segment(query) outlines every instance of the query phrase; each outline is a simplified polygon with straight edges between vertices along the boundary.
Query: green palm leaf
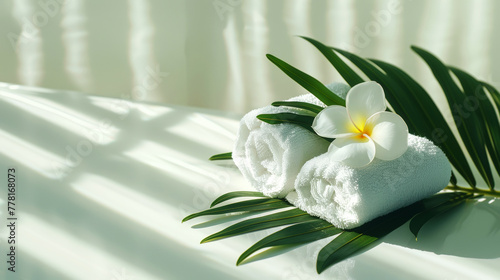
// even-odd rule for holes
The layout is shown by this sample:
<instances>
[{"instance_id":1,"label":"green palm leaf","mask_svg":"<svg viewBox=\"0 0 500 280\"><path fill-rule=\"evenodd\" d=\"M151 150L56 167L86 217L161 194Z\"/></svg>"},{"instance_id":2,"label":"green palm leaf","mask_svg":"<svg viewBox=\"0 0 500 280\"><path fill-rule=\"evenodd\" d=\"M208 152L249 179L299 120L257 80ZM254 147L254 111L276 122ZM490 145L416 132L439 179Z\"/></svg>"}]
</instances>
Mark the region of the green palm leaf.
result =
<instances>
[{"instance_id":1,"label":"green palm leaf","mask_svg":"<svg viewBox=\"0 0 500 280\"><path fill-rule=\"evenodd\" d=\"M317 272L320 273L330 266L339 262L351 256L379 239L384 235L378 236L371 236L367 234L360 233L353 231L345 231L336 238L328 244L319 252L316 267ZM394 229L387 229L387 233L391 232Z\"/></svg>"},{"instance_id":2,"label":"green palm leaf","mask_svg":"<svg viewBox=\"0 0 500 280\"><path fill-rule=\"evenodd\" d=\"M308 110L309 111L316 114L320 112L320 111L324 109L323 107L312 104L311 103L294 101L277 101L270 104L273 106L284 106L291 107Z\"/></svg>"},{"instance_id":3,"label":"green palm leaf","mask_svg":"<svg viewBox=\"0 0 500 280\"><path fill-rule=\"evenodd\" d=\"M310 116L302 115L291 113L277 113L275 114L261 114L257 116L258 119L264 122L271 124L276 124L287 123L296 124L301 126L313 132L313 130L311 127L315 117Z\"/></svg>"},{"instance_id":4,"label":"green palm leaf","mask_svg":"<svg viewBox=\"0 0 500 280\"><path fill-rule=\"evenodd\" d=\"M387 75L398 83L402 87L404 91L396 94L395 98L400 98L405 106L409 107L414 106L418 113L413 118L425 118L434 130L427 127L417 127L418 134L432 140L437 145L441 148L457 171L462 175L469 185L475 186L476 182L473 175L470 167L463 152L462 152L459 144L446 121L429 95L422 86L421 86L406 73L395 66L381 61L371 59L371 61L383 70ZM454 180L456 185L456 178L453 174L452 179Z\"/></svg>"},{"instance_id":5,"label":"green palm leaf","mask_svg":"<svg viewBox=\"0 0 500 280\"><path fill-rule=\"evenodd\" d=\"M236 192L232 192L224 194L215 199L210 206L210 208L211 208L221 203L231 199L243 197L266 197L265 195L260 192L250 191L234 191Z\"/></svg>"},{"instance_id":6,"label":"green palm leaf","mask_svg":"<svg viewBox=\"0 0 500 280\"><path fill-rule=\"evenodd\" d=\"M341 233L320 251L317 261L317 270L319 274L330 266L366 249L382 237L393 231L419 213L425 213L420 216L416 216L414 223L414 228L420 227L431 218L460 204L455 202L471 198L472 194L456 192L438 194L378 218L360 227L350 230L343 230L336 228L328 222L312 216L305 212L295 207L289 210L241 221L203 239L200 243L205 243L252 232L287 225L291 225L260 240L244 252L237 260L238 265L254 253L265 248L286 245L295 245L304 244ZM222 214L247 211L266 211L292 206L283 199L254 199L234 203L196 213L186 217L183 221L201 216ZM232 192L221 196L214 201L214 205L232 198L248 196L258 196L253 192Z\"/></svg>"},{"instance_id":7,"label":"green palm leaf","mask_svg":"<svg viewBox=\"0 0 500 280\"><path fill-rule=\"evenodd\" d=\"M283 200L271 198L264 198L262 199L248 200L222 206L195 213L186 217L181 221L183 222L199 217L209 215L216 215L232 213L238 212L259 211L268 211L293 206L287 202Z\"/></svg>"},{"instance_id":8,"label":"green palm leaf","mask_svg":"<svg viewBox=\"0 0 500 280\"><path fill-rule=\"evenodd\" d=\"M225 238L271 228L286 225L309 221L318 219L299 209L293 209L256 218L248 219L230 226L225 229L211 235L202 240L201 243L209 242Z\"/></svg>"},{"instance_id":9,"label":"green palm leaf","mask_svg":"<svg viewBox=\"0 0 500 280\"><path fill-rule=\"evenodd\" d=\"M338 49L334 49L352 62L371 79L382 85L386 94L387 99L393 108L406 122L411 133L424 136L435 141L444 140L441 146L451 162L463 176L471 186L475 186L475 181L471 170L467 163L465 156L461 151L460 147L444 118L437 107L429 96L422 87L401 70L389 64L376 61L371 61L387 73L384 73L379 70L368 61L354 54ZM439 139L436 139L436 132L439 132Z\"/></svg>"},{"instance_id":10,"label":"green palm leaf","mask_svg":"<svg viewBox=\"0 0 500 280\"><path fill-rule=\"evenodd\" d=\"M472 193L480 193L500 197L500 192L494 190L493 174L488 160L488 153L500 175L500 122L496 115L495 108L500 109L500 94L493 86L477 80L469 74L457 68L445 66L441 61L427 51L416 47L411 47L428 65L442 89L452 110L458 105L463 105L471 99L477 98L478 108L466 116L462 113L454 114L453 118L466 149L461 149L458 140L438 108L424 88L402 70L388 63L372 59L368 60L348 52L327 46L313 39L302 37L318 49L337 70L344 79L352 86L364 81L353 68L357 68L369 78L381 84L392 108L407 122L410 132L432 139L443 150L458 173L466 180L470 187L457 186L457 179L453 172L450 181L451 186L446 187L456 192L441 193L415 203L373 220L357 228L349 230L342 230L289 204L285 199L268 198L260 193L244 191L227 193L214 200L210 209L187 216L182 222L201 216L245 212L264 212L289 207L293 208L255 218L249 218L232 225L203 239L202 243L285 225L289 226L265 237L246 250L238 259L237 266L257 251L271 247L304 244L339 234L319 252L316 266L318 273L343 260L371 247L381 238L410 220L409 226L411 231L416 237L423 225L431 219L461 204L468 199L479 197ZM327 105L345 105L345 101L334 94L318 80L271 55L266 55L270 60L290 77ZM313 131L311 127L315 114L321 111L322 107L303 102L287 101L278 101L271 105L298 108L310 111L309 116L291 113L263 114L256 117L269 124L291 123ZM476 180L466 159L467 152L490 190L476 188ZM217 207L213 207L228 200L243 197L265 197L241 201ZM212 156L210 160L231 159L231 152ZM350 67L341 59L337 53L349 60L355 67ZM453 81L450 71L454 74L460 83L461 87ZM492 103L485 90L491 95Z\"/></svg>"},{"instance_id":11,"label":"green palm leaf","mask_svg":"<svg viewBox=\"0 0 500 280\"><path fill-rule=\"evenodd\" d=\"M344 100L333 93L323 84L319 81L311 76L299 70L285 62L274 56L270 54L267 54L267 58L279 68L286 74L307 90L314 95L320 100L327 105L340 105L345 106L345 100Z\"/></svg>"},{"instance_id":12,"label":"green palm leaf","mask_svg":"<svg viewBox=\"0 0 500 280\"><path fill-rule=\"evenodd\" d=\"M270 247L286 245L296 245L305 244L335 235L341 232L342 230L335 227L328 222L318 218L314 220L290 226L272 234L262 239L248 249L238 258L237 265L238 265L254 253L262 249Z\"/></svg>"},{"instance_id":13,"label":"green palm leaf","mask_svg":"<svg viewBox=\"0 0 500 280\"><path fill-rule=\"evenodd\" d=\"M411 117L419 114L415 106L406 106L405 101L408 101L399 94L404 91L402 87L392 79L387 76L386 74L379 70L368 61L351 53L337 49L333 49L340 53L352 62L372 80L377 81L384 89L387 99L396 112L405 120L411 133L419 133L419 127L429 127L430 124L427 122L425 118L417 118Z\"/></svg>"},{"instance_id":14,"label":"green palm leaf","mask_svg":"<svg viewBox=\"0 0 500 280\"><path fill-rule=\"evenodd\" d=\"M337 70L348 84L352 87L359 83L365 82L364 80L333 52L331 49L320 42L310 38L301 36L301 38L305 39L316 47L328 60Z\"/></svg>"},{"instance_id":15,"label":"green palm leaf","mask_svg":"<svg viewBox=\"0 0 500 280\"><path fill-rule=\"evenodd\" d=\"M491 85L485 82L480 82L483 87L487 89L495 103L497 110L500 110L500 93Z\"/></svg>"},{"instance_id":16,"label":"green palm leaf","mask_svg":"<svg viewBox=\"0 0 500 280\"><path fill-rule=\"evenodd\" d=\"M475 114L470 114L466 117L460 112L454 112L453 116L458 130L467 149L480 174L490 189L493 188L494 184L492 173L489 164L485 149L484 138L481 130L480 129L480 123ZM451 108L454 110L453 106L464 106L466 103L465 96L454 82L449 72L449 69L438 59L433 55L426 51L413 45L412 48L428 65L441 86Z\"/></svg>"},{"instance_id":17,"label":"green palm leaf","mask_svg":"<svg viewBox=\"0 0 500 280\"><path fill-rule=\"evenodd\" d=\"M449 68L459 80L467 99L476 104L471 108L473 110L468 113L474 114L482 120L488 120L486 121L480 121L480 127L482 131L486 146L498 173L500 170L500 125L496 115L495 109L484 91L482 84L472 76L464 71L454 67L449 67Z\"/></svg>"},{"instance_id":18,"label":"green palm leaf","mask_svg":"<svg viewBox=\"0 0 500 280\"><path fill-rule=\"evenodd\" d=\"M209 158L209 160L213 161L218 160L228 160L232 159L232 152L226 152L228 153L223 153L214 155Z\"/></svg>"}]
</instances>

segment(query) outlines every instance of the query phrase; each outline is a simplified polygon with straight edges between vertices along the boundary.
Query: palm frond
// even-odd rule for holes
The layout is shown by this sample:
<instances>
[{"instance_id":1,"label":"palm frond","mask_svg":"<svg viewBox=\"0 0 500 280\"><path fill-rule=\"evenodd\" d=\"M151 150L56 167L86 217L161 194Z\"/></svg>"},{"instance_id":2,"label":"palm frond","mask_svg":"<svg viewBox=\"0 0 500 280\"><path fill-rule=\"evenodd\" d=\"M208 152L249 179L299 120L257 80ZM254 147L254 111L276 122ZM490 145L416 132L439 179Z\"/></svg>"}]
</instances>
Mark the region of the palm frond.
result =
<instances>
[{"instance_id":1,"label":"palm frond","mask_svg":"<svg viewBox=\"0 0 500 280\"><path fill-rule=\"evenodd\" d=\"M438 194L397 210L384 216L375 219L357 228L349 230L343 230L335 227L328 222L312 216L305 212L291 205L283 199L264 198L241 201L206 210L190 215L183 219L183 222L198 217L208 215L225 215L230 213L235 216L243 218L243 214L248 212L277 210L286 207L292 207L290 209L259 217L246 219L230 226L203 239L201 243L216 241L224 238L233 237L257 231L288 225L289 226L265 237L253 245L240 255L237 261L237 266L260 249L273 248L285 245L300 245L310 243L321 239L339 234L319 252L317 260L317 270L319 274L330 266L335 264L359 252L370 248L378 240L402 225L415 216L414 229L419 228L426 222L438 214L451 209L472 196L470 193L456 192ZM234 192L225 194L215 200L212 204L222 203L221 198L226 201L231 198L243 197L254 194L243 192L238 193ZM269 207L261 207L265 204Z\"/></svg>"},{"instance_id":2,"label":"palm frond","mask_svg":"<svg viewBox=\"0 0 500 280\"><path fill-rule=\"evenodd\" d=\"M472 76L466 72L457 68L449 66L449 69L453 72L460 82L466 97L466 101L470 101L467 103L472 103L468 108L473 110L467 113L474 114L480 119L480 125L488 152L497 171L497 175L500 170L500 125L493 105L488 98L481 83Z\"/></svg>"},{"instance_id":3,"label":"palm frond","mask_svg":"<svg viewBox=\"0 0 500 280\"><path fill-rule=\"evenodd\" d=\"M264 216L243 220L205 238L202 242L208 242L261 230L282 226L286 227L265 237L246 250L237 260L237 266L260 250L285 245L298 245L305 244L328 237L338 235L319 252L316 266L318 273L343 260L371 247L384 236L409 221L409 228L416 238L420 230L428 221L460 205L466 201L484 195L500 197L500 192L494 189L493 173L489 163L488 154L500 174L500 122L495 111L500 109L500 93L492 85L476 79L471 75L455 67L447 66L436 57L427 51L414 46L412 48L427 64L440 85L452 111L454 124L457 128L458 136L453 133L451 127L426 90L405 72L392 64L374 59L366 59L340 49L330 47L313 39L302 37L319 50L351 87L364 81L355 70L346 64L340 56L348 60L370 79L378 82L383 87L392 109L405 120L411 133L426 137L431 140L443 150L458 174L467 182L468 186L458 186L456 174L452 174L447 189L455 191L440 193L373 220L357 228L349 230L342 230L293 206L283 199L264 198L259 192L233 192L222 195L213 202L210 209L187 216L183 221L207 215L225 215L229 213L235 216L243 218L243 213L254 212L279 211ZM345 105L345 101L328 90L321 82L272 55L267 55L268 59L295 81L327 105ZM304 102L278 101L272 105L298 108L309 111L309 115L289 113L265 114L257 116L261 120L271 124L290 123L302 126L312 131L311 126L315 115L324 108ZM477 181L466 158L467 153L488 188L475 187ZM457 106L465 106L471 101L475 102L474 109L464 113L456 110ZM213 207L229 200L244 197L261 197L259 198L235 202L217 207ZM214 155L211 160L231 158L231 153ZM460 148L459 139L464 143L465 149ZM455 82L452 75L456 77L460 85Z\"/></svg>"},{"instance_id":4,"label":"palm frond","mask_svg":"<svg viewBox=\"0 0 500 280\"><path fill-rule=\"evenodd\" d=\"M220 239L239 235L251 232L292 224L314 220L318 219L311 216L308 213L297 208L293 209L284 211L260 217L250 219L237 223L226 228L203 239L201 243L211 242Z\"/></svg>"},{"instance_id":5,"label":"palm frond","mask_svg":"<svg viewBox=\"0 0 500 280\"><path fill-rule=\"evenodd\" d=\"M181 222L185 222L194 218L210 215L218 215L223 214L243 212L260 211L268 211L288 207L293 206L285 201L280 199L268 198L263 198L261 199L257 199L245 201L237 202L232 204L226 205L219 207L213 208L192 214L184 218Z\"/></svg>"},{"instance_id":6,"label":"palm frond","mask_svg":"<svg viewBox=\"0 0 500 280\"><path fill-rule=\"evenodd\" d=\"M476 182L470 167L463 152L462 152L459 144L442 114L425 89L401 69L393 65L374 59L369 60L382 69L388 76L396 81L403 88L403 92L399 92L393 98L400 98L405 107L415 107L416 114L420 116L420 118L425 119L428 126L420 126L414 128L419 136L423 136L431 140L441 148L460 175L461 174L470 186L475 186ZM456 179L454 175L451 177ZM396 110L396 113L401 113Z\"/></svg>"},{"instance_id":7,"label":"palm frond","mask_svg":"<svg viewBox=\"0 0 500 280\"><path fill-rule=\"evenodd\" d=\"M458 106L466 106L471 100L478 103L474 111L464 114L453 112L455 124L458 129L460 137L466 148L462 150L457 139L445 118L424 88L402 70L395 66L385 62L373 59L365 59L341 49L326 46L318 41L303 36L303 38L314 45L330 62L343 78L352 86L362 81L358 74L352 79L354 71L334 53L338 53L347 59L370 79L378 82L384 89L387 99L391 106L406 122L411 133L425 137L431 140L442 149L455 169L464 179L468 185L459 188L471 192L476 191L476 179L466 158L467 153L490 191L485 193L495 196L500 194L494 190L494 181L487 154L491 157L499 174L500 160L500 123L496 115L493 105L500 109L500 94L494 87L486 83L478 81L472 76L457 68L446 66L432 54L413 45L412 49L428 64L436 79L440 84L452 110ZM463 92L453 80L450 71L454 73L462 84ZM453 173L450 182L450 190L457 186L456 177ZM484 89L488 90L493 100L493 104L486 95Z\"/></svg>"},{"instance_id":8,"label":"palm frond","mask_svg":"<svg viewBox=\"0 0 500 280\"><path fill-rule=\"evenodd\" d=\"M333 226L333 225L328 222L318 218L314 220L290 226L267 236L256 243L246 250L237 260L237 265L241 264L246 259L259 250L266 248L287 245L298 245L305 244L325 238L335 235L343 231L342 230Z\"/></svg>"},{"instance_id":9,"label":"palm frond","mask_svg":"<svg viewBox=\"0 0 500 280\"><path fill-rule=\"evenodd\" d=\"M464 114L458 109L454 112L455 108L466 105L466 97L457 85L453 80L450 74L450 70L436 57L430 53L418 47L412 46L412 50L416 52L427 64L442 88L445 95L452 110L455 123L465 146L476 167L489 188L493 190L494 183L492 174L486 152L484 134L481 130L481 126L476 114ZM484 122L488 120L480 120Z\"/></svg>"}]
</instances>

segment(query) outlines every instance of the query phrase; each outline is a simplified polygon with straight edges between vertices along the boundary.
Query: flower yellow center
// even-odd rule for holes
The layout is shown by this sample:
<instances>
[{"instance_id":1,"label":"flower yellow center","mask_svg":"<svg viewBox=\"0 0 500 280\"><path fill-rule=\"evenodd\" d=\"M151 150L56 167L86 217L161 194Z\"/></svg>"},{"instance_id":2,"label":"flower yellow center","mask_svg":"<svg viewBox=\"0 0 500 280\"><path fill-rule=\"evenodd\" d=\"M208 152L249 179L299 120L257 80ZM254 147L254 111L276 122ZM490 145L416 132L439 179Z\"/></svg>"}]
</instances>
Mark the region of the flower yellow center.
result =
<instances>
[{"instance_id":1,"label":"flower yellow center","mask_svg":"<svg viewBox=\"0 0 500 280\"><path fill-rule=\"evenodd\" d=\"M373 128L372 127L368 125L364 125L362 130L356 127L357 133L356 138L361 140L362 139L366 138L371 137L372 132Z\"/></svg>"}]
</instances>

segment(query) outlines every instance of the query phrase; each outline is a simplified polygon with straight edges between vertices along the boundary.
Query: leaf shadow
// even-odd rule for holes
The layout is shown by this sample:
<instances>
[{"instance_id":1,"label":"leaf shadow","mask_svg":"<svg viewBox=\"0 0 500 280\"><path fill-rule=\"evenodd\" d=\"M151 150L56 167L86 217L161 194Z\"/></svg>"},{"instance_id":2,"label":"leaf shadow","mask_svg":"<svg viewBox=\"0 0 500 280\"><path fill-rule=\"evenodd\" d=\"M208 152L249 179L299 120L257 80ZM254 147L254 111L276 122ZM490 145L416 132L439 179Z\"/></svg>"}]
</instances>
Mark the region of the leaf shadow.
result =
<instances>
[{"instance_id":1,"label":"leaf shadow","mask_svg":"<svg viewBox=\"0 0 500 280\"><path fill-rule=\"evenodd\" d=\"M204 228L222 224L225 223L230 222L249 217L259 214L263 214L262 213L261 211L252 211L250 212L242 212L231 214L227 214L224 216L219 217L210 219L210 220L193 225L191 228L196 229L200 228Z\"/></svg>"},{"instance_id":2,"label":"leaf shadow","mask_svg":"<svg viewBox=\"0 0 500 280\"><path fill-rule=\"evenodd\" d=\"M500 199L488 198L487 199L475 201L469 201L452 210L435 217L425 224L418 235L418 239L410 232L408 223L389 234L383 240L384 242L409 248L424 251L433 252L437 254L449 255L461 257L487 259L500 258L500 225L498 222L500 219Z\"/></svg>"}]
</instances>

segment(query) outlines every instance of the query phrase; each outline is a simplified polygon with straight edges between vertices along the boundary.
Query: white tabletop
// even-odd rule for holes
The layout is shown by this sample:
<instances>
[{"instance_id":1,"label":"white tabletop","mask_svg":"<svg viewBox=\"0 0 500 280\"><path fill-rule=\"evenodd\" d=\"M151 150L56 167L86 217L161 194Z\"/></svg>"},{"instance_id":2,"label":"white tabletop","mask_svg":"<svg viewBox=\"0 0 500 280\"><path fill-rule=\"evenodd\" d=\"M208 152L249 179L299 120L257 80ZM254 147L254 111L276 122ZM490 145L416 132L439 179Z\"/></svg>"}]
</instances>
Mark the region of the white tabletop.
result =
<instances>
[{"instance_id":1,"label":"white tabletop","mask_svg":"<svg viewBox=\"0 0 500 280\"><path fill-rule=\"evenodd\" d=\"M213 154L231 151L239 117L203 109L133 103L121 100L89 96L75 92L65 92L0 84L0 234L0 248L5 260L8 248L7 169L16 168L16 273L7 271L9 264L2 260L0 270L6 279L112 279L116 280L147 279L500 279L500 201L489 198L467 204L434 219L423 227L416 242L406 224L383 239L381 243L369 250L334 266L319 275L315 271L315 255L331 238L312 243L273 257L273 252L238 267L234 264L242 252L274 229L200 245L201 239L235 222L223 220L207 224L213 217L200 218L181 224L181 219L188 214L207 208L214 198L229 191L252 189L231 162L210 162L206 159Z\"/></svg>"}]
</instances>

